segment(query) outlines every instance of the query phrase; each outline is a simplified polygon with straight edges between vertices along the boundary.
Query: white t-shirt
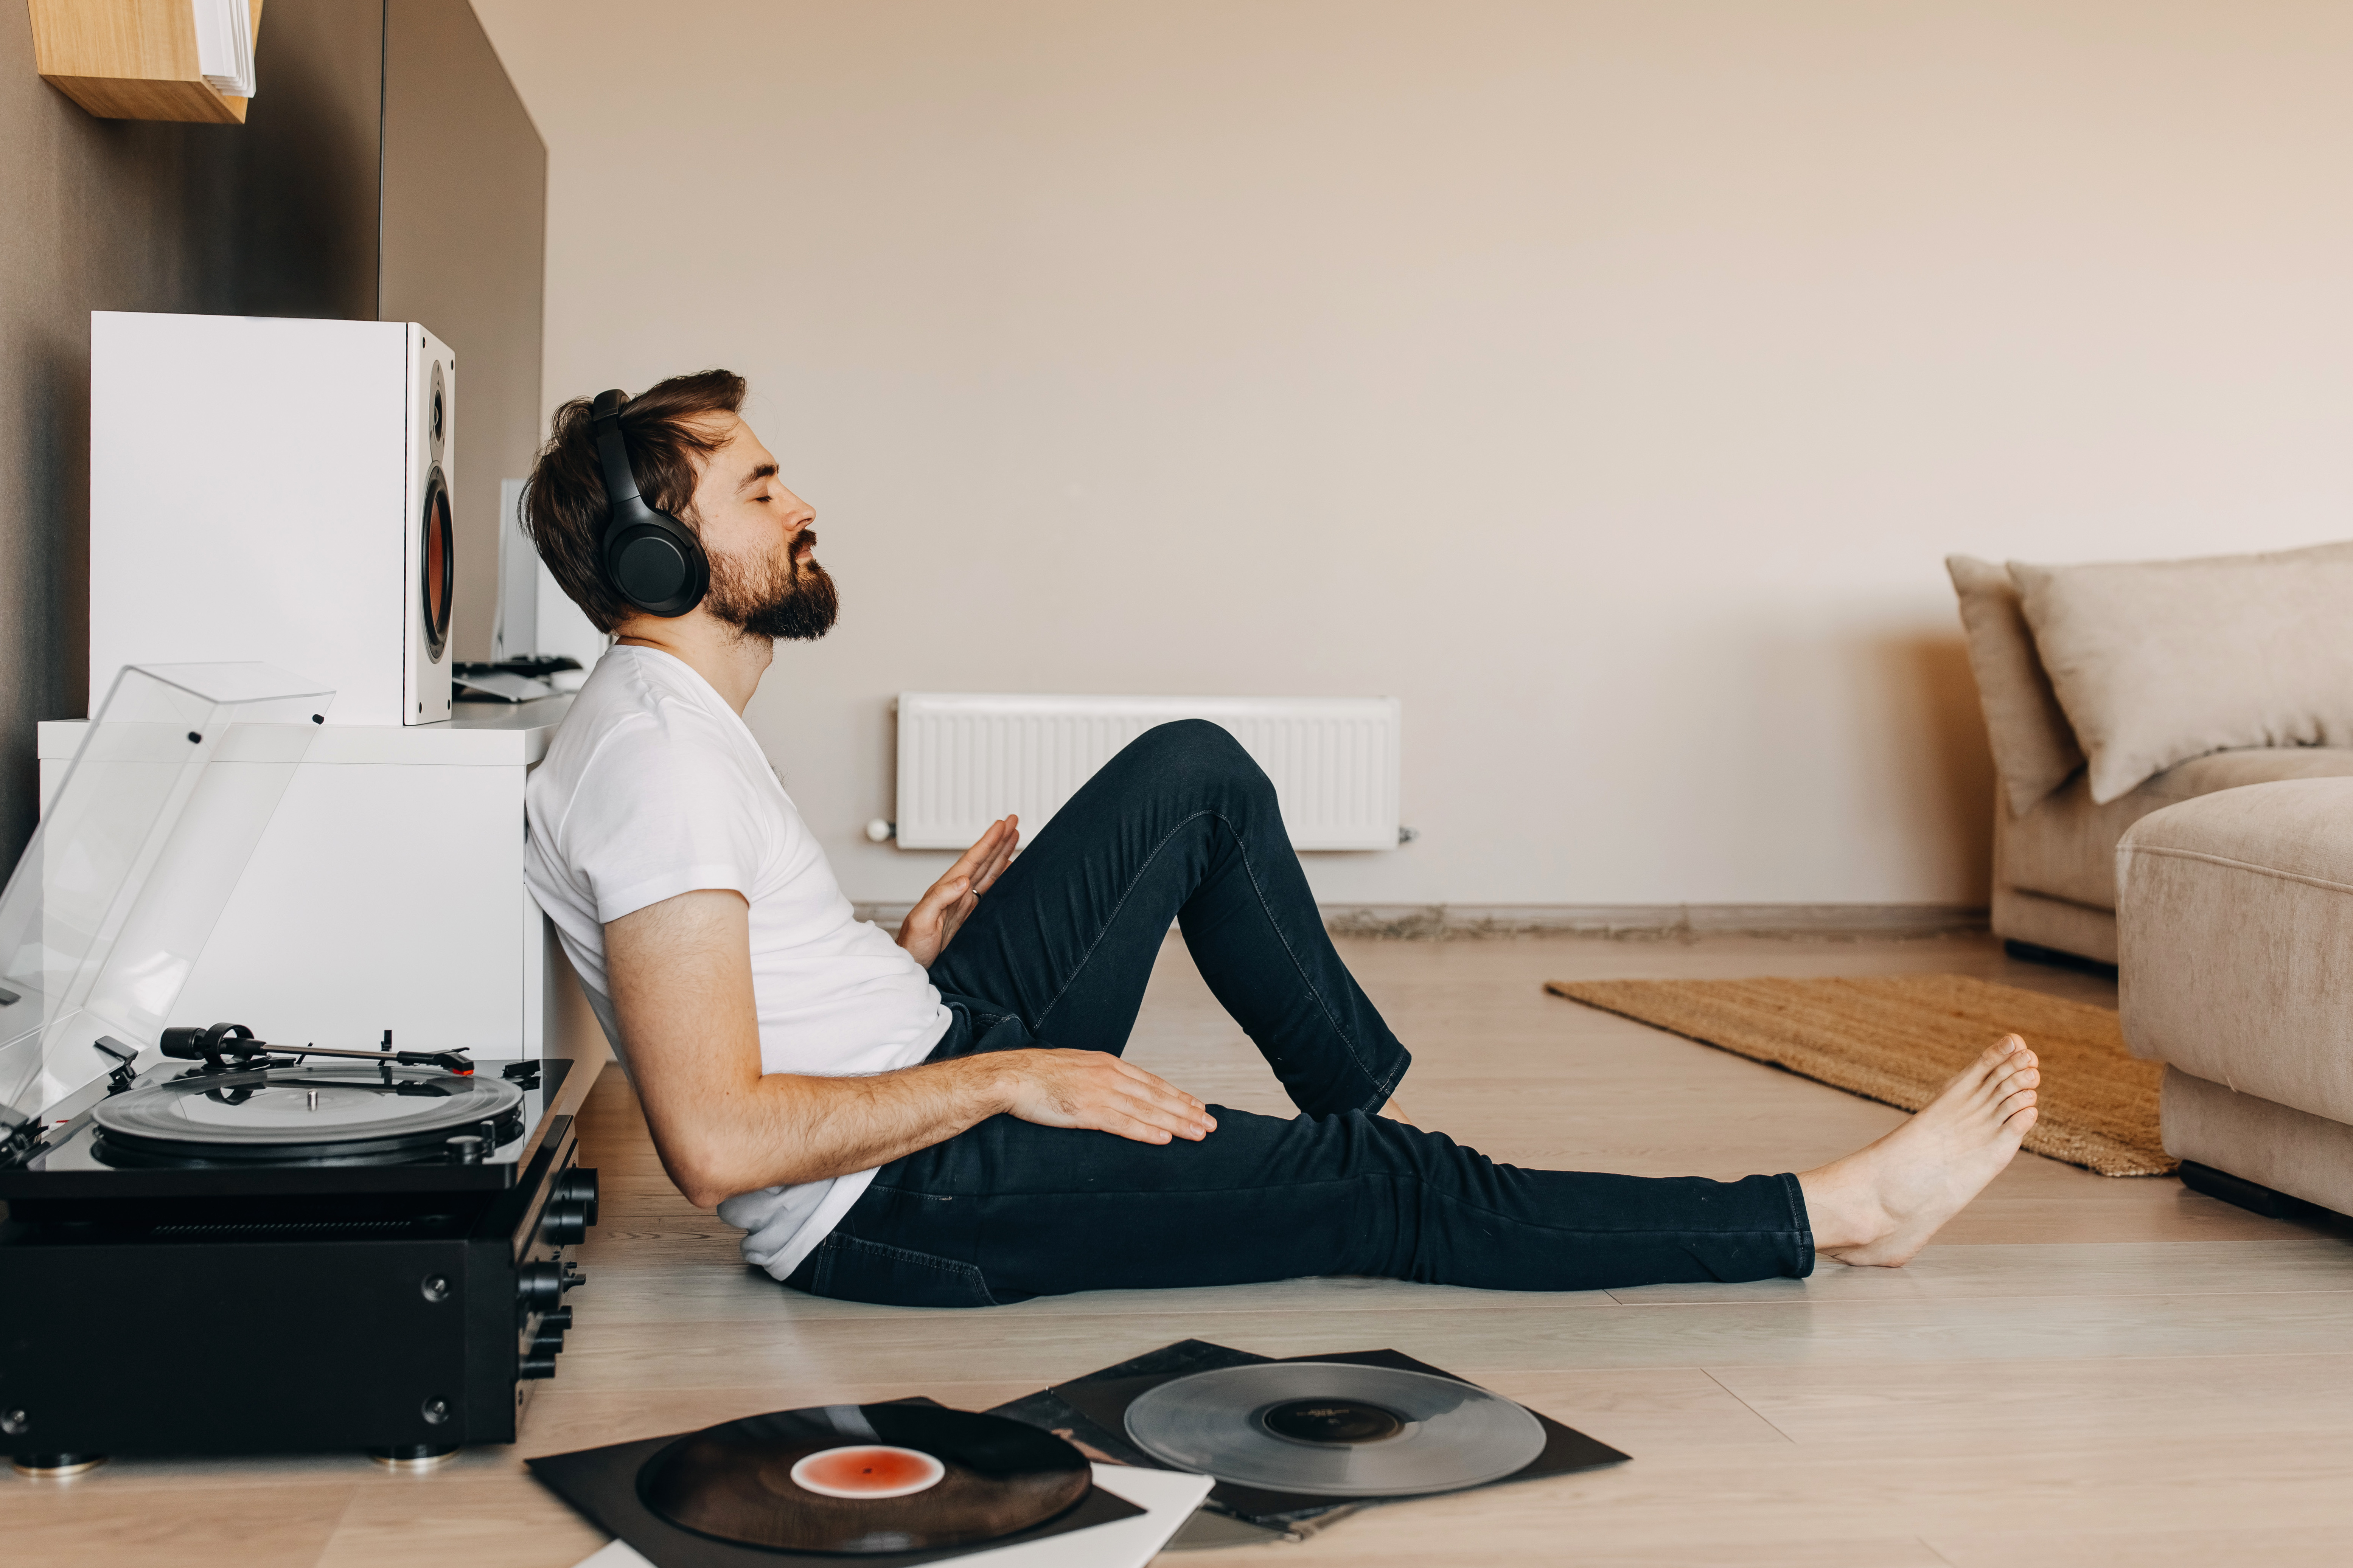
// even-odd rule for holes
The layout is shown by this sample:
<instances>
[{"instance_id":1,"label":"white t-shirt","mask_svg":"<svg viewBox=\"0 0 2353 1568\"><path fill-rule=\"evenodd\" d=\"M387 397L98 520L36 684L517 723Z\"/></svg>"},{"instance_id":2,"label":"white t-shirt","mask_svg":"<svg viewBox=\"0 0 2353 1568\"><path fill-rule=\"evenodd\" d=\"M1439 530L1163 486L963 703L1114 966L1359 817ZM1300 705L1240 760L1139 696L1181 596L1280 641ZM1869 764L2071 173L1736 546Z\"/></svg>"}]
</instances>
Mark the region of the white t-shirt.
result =
<instances>
[{"instance_id":1,"label":"white t-shirt","mask_svg":"<svg viewBox=\"0 0 2353 1568\"><path fill-rule=\"evenodd\" d=\"M604 956L603 924L684 891L731 889L747 900L752 968L764 1073L856 1077L921 1063L952 1022L921 964L873 924L857 921L820 848L744 721L691 666L658 650L615 646L598 660L526 788L526 881L553 921L627 1071L627 1047L615 1023ZM782 1279L828 1235L872 1180L871 1170L820 1182L738 1194L719 1205L721 1219L744 1230L744 1257Z\"/></svg>"}]
</instances>

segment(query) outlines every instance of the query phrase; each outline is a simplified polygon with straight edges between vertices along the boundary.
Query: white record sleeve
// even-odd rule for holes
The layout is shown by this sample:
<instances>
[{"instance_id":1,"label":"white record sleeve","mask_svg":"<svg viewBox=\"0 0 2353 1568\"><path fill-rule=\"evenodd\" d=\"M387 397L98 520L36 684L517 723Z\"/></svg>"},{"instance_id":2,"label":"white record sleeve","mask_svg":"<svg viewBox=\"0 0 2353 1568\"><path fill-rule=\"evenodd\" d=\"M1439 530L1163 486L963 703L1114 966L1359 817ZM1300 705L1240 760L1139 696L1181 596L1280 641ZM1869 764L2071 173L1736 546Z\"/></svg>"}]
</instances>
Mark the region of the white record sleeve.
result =
<instances>
[{"instance_id":1,"label":"white record sleeve","mask_svg":"<svg viewBox=\"0 0 2353 1568\"><path fill-rule=\"evenodd\" d=\"M949 1560L958 1568L969 1563L977 1568L1145 1568L1198 1508L1214 1483L1211 1478L1172 1471L1095 1463L1092 1468L1096 1485L1147 1510L1145 1514L1016 1546L973 1552ZM577 1568L655 1568L651 1563L625 1542L615 1540L577 1564Z\"/></svg>"}]
</instances>

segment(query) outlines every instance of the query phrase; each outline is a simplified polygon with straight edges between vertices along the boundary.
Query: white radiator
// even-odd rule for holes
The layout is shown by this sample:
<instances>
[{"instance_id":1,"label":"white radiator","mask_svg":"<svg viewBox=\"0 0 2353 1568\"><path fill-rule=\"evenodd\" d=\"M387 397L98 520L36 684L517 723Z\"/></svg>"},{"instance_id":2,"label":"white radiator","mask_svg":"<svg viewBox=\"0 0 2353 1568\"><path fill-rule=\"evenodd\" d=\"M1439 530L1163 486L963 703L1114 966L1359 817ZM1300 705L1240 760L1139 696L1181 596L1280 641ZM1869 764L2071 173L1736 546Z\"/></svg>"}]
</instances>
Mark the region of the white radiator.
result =
<instances>
[{"instance_id":1,"label":"white radiator","mask_svg":"<svg viewBox=\"0 0 2353 1568\"><path fill-rule=\"evenodd\" d=\"M1400 709L1394 699L1190 698L902 693L897 703L897 840L903 847L964 849L1000 816L1017 812L1028 842L1098 768L1130 742L1155 725L1187 717L1209 720L1227 729L1271 776L1292 841L1300 849L1389 849L1399 843Z\"/></svg>"}]
</instances>

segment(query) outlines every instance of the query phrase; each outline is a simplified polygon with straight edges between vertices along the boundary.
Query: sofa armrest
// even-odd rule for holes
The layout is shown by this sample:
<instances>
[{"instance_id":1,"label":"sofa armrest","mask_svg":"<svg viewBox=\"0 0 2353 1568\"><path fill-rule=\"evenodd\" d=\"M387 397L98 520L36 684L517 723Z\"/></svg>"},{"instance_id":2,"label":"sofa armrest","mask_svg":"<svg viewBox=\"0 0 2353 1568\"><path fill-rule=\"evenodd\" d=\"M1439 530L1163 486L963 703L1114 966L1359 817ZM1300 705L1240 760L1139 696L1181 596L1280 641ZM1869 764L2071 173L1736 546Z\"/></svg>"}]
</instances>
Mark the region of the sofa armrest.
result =
<instances>
[{"instance_id":1,"label":"sofa armrest","mask_svg":"<svg viewBox=\"0 0 2353 1568\"><path fill-rule=\"evenodd\" d=\"M2334 1121L2353 1122L2353 778L2310 778L2227 789L2167 807L2136 822L2117 846L2119 984L2124 1036L2134 1055L2165 1060L2198 1078Z\"/></svg>"}]
</instances>

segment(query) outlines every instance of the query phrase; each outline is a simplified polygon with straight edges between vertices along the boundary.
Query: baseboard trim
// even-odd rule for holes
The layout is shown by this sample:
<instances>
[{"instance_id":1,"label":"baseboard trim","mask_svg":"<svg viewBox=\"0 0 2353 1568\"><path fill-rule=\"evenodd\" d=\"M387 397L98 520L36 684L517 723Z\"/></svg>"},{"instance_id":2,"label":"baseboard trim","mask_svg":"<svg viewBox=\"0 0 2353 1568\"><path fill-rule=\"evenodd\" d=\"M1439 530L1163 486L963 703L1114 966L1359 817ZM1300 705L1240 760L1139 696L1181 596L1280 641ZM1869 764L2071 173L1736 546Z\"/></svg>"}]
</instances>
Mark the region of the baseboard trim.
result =
<instances>
[{"instance_id":1,"label":"baseboard trim","mask_svg":"<svg viewBox=\"0 0 2353 1568\"><path fill-rule=\"evenodd\" d=\"M1982 906L1915 904L1393 905L1324 906L1325 923L1333 934L1404 940L1471 940L1535 935L1569 935L1622 940L1694 940L1706 936L1738 935L1845 940L1926 937L1985 931L1989 913Z\"/></svg>"},{"instance_id":2,"label":"baseboard trim","mask_svg":"<svg viewBox=\"0 0 2353 1568\"><path fill-rule=\"evenodd\" d=\"M1335 936L1401 940L1472 940L1559 934L1620 940L1694 940L1706 936L1740 935L1833 940L1922 938L1985 931L1989 913L1984 906L1936 904L1679 904L1630 905L1509 904L1356 904L1321 906L1326 927ZM894 931L912 906L902 903L857 904L856 916Z\"/></svg>"}]
</instances>

